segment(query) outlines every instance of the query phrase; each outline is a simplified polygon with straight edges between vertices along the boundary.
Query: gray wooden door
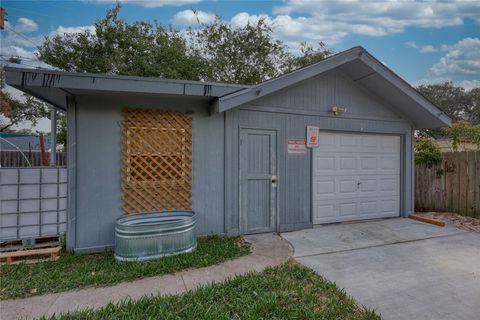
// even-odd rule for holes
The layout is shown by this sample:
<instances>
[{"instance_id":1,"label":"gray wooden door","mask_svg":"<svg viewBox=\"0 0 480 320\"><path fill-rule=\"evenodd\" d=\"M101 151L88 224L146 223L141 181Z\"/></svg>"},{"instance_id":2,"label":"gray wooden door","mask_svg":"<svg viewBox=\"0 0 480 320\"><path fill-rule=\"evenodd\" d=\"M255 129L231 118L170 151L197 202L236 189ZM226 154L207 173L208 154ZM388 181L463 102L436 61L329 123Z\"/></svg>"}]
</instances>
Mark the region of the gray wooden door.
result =
<instances>
[{"instance_id":1,"label":"gray wooden door","mask_svg":"<svg viewBox=\"0 0 480 320\"><path fill-rule=\"evenodd\" d=\"M277 193L276 183L272 183L272 178L276 181L277 169L277 161L276 152L277 145L276 136L276 132L272 130L254 129L241 129L240 134L240 213L240 230L241 234L248 234L275 231L276 227Z\"/></svg>"}]
</instances>

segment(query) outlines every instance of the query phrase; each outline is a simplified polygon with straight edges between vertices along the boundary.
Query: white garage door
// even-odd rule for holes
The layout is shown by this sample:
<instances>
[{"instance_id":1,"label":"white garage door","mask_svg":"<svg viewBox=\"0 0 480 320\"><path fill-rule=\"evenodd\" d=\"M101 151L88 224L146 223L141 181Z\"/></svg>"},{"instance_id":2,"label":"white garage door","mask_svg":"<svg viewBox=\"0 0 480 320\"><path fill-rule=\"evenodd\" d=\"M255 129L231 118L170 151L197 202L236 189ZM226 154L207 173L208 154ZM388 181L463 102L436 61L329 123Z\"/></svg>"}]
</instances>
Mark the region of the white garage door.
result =
<instances>
[{"instance_id":1,"label":"white garage door","mask_svg":"<svg viewBox=\"0 0 480 320\"><path fill-rule=\"evenodd\" d=\"M379 135L332 133L321 133L319 137L319 147L313 149L313 186L313 223L317 224L356 220L399 216L400 198L400 137Z\"/></svg>"}]
</instances>

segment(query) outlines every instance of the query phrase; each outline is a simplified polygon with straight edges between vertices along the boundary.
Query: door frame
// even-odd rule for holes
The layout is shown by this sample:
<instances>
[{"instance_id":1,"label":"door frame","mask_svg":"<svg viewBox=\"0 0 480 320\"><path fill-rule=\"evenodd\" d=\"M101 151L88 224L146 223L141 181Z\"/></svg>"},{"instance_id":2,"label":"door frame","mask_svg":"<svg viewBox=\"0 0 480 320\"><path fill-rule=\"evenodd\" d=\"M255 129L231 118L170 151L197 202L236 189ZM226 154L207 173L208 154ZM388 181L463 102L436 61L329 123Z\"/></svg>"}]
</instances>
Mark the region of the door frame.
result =
<instances>
[{"instance_id":1,"label":"door frame","mask_svg":"<svg viewBox=\"0 0 480 320\"><path fill-rule=\"evenodd\" d=\"M278 141L279 133L279 129L275 128L264 128L245 126L239 126L238 129L238 196L238 234L249 234L244 230L245 226L241 223L245 213L243 212L242 207L243 196L242 191L242 180L241 176L242 162L242 152L241 154L242 144L241 140L242 138L242 130L248 130L269 131L274 133L275 143L275 165L277 180L277 184L276 188L271 188L270 192L275 194L275 207L271 215L275 220L274 227L274 231L269 232L280 232L279 202L280 189L279 166L280 159L279 158L279 146ZM272 209L269 210L272 212Z\"/></svg>"},{"instance_id":2,"label":"door frame","mask_svg":"<svg viewBox=\"0 0 480 320\"><path fill-rule=\"evenodd\" d=\"M405 141L406 137L404 133L394 133L372 132L357 131L337 130L321 130L321 132L337 134L354 134L365 135L388 136L396 136L400 138L400 147L399 180L399 211L397 217L387 218L383 219L392 219L401 217L405 217L404 210L405 212L405 197L406 197L404 188L406 183L405 178L406 167L405 169L406 142ZM337 222L317 224L314 223L314 206L313 187L314 153L312 149L310 152L310 221L313 227L323 225L333 224L344 223L344 222ZM361 220L351 220L354 221L368 221L368 219L363 219ZM372 218L371 220L379 219L377 218ZM351 221L344 221L349 222Z\"/></svg>"}]
</instances>

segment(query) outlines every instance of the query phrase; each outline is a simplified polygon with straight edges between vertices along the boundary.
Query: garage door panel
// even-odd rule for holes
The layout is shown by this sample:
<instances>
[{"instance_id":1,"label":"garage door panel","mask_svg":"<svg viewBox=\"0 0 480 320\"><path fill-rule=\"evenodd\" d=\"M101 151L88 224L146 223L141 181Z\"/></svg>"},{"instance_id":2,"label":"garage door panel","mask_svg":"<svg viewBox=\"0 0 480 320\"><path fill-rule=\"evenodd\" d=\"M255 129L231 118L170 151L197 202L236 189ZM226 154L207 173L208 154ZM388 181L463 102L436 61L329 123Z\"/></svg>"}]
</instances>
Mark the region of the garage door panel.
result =
<instances>
[{"instance_id":1,"label":"garage door panel","mask_svg":"<svg viewBox=\"0 0 480 320\"><path fill-rule=\"evenodd\" d=\"M388 175L382 176L368 175L354 176L350 175L348 176L329 176L323 177L317 176L313 178L313 191L312 195L314 200L323 200L362 197L373 197L384 196L399 197L399 178L395 175Z\"/></svg>"},{"instance_id":2,"label":"garage door panel","mask_svg":"<svg viewBox=\"0 0 480 320\"><path fill-rule=\"evenodd\" d=\"M395 198L382 198L373 200L370 198L360 198L358 199L339 199L327 202L326 200L324 204L314 206L313 219L318 223L327 223L358 220L365 219L382 218L387 217L398 216L399 200Z\"/></svg>"},{"instance_id":3,"label":"garage door panel","mask_svg":"<svg viewBox=\"0 0 480 320\"><path fill-rule=\"evenodd\" d=\"M356 200L354 201L339 203L338 206L338 213L340 217L352 217L354 218L357 214L357 202Z\"/></svg>"},{"instance_id":4,"label":"garage door panel","mask_svg":"<svg viewBox=\"0 0 480 320\"><path fill-rule=\"evenodd\" d=\"M319 220L324 220L331 219L329 220L335 219L336 216L335 211L335 204L333 203L325 203L321 205L314 206L314 210L313 216L314 214L314 219Z\"/></svg>"},{"instance_id":5,"label":"garage door panel","mask_svg":"<svg viewBox=\"0 0 480 320\"><path fill-rule=\"evenodd\" d=\"M336 189L336 179L332 178L323 179L319 179L314 181L313 184L314 193L313 194L314 198L319 199L323 197L327 197L331 198L337 194Z\"/></svg>"},{"instance_id":6,"label":"garage door panel","mask_svg":"<svg viewBox=\"0 0 480 320\"><path fill-rule=\"evenodd\" d=\"M356 170L357 168L357 162L358 162L356 157L348 156L339 156L335 158L339 159L337 160L339 164L339 165L338 169L343 170Z\"/></svg>"},{"instance_id":7,"label":"garage door panel","mask_svg":"<svg viewBox=\"0 0 480 320\"><path fill-rule=\"evenodd\" d=\"M354 196L357 192L357 180L355 179L351 179L339 178L339 183L338 194L341 196Z\"/></svg>"},{"instance_id":8,"label":"garage door panel","mask_svg":"<svg viewBox=\"0 0 480 320\"><path fill-rule=\"evenodd\" d=\"M396 136L366 135L321 133L319 138L320 146L313 151L312 191L313 205L313 223L324 223L399 216L400 200L400 137Z\"/></svg>"},{"instance_id":9,"label":"garage door panel","mask_svg":"<svg viewBox=\"0 0 480 320\"><path fill-rule=\"evenodd\" d=\"M333 173L335 171L336 167L335 162L336 164L336 157L333 155L322 155L315 158L313 168L314 166L314 171L319 172L329 173Z\"/></svg>"}]
</instances>

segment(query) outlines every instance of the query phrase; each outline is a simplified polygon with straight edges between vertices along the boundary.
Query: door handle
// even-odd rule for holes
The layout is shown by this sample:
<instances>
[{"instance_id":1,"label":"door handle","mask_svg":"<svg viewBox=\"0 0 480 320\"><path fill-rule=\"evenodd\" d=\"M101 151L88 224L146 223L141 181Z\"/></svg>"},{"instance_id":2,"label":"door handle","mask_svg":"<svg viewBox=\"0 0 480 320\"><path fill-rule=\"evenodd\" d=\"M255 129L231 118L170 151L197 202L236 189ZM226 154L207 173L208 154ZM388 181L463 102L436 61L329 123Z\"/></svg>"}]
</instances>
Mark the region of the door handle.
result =
<instances>
[{"instance_id":1,"label":"door handle","mask_svg":"<svg viewBox=\"0 0 480 320\"><path fill-rule=\"evenodd\" d=\"M272 175L271 178L271 184L273 188L276 188L277 186L277 177L276 175Z\"/></svg>"}]
</instances>

